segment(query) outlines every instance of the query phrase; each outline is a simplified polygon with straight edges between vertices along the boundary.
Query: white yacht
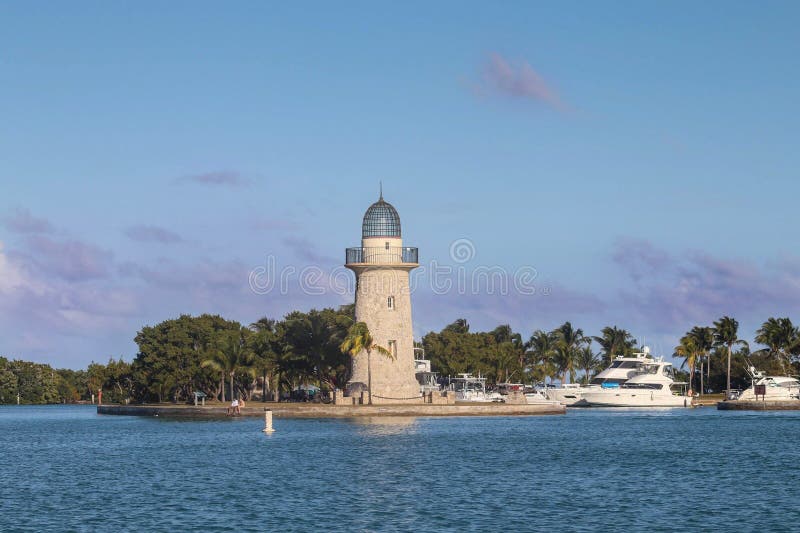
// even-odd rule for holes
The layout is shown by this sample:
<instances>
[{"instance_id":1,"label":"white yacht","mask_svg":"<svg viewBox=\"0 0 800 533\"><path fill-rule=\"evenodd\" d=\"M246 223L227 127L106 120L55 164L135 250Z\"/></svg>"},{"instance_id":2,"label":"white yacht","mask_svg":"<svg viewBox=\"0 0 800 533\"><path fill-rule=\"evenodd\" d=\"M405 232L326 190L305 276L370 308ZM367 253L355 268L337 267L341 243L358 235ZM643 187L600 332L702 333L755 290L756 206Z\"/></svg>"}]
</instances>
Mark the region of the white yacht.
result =
<instances>
[{"instance_id":1,"label":"white yacht","mask_svg":"<svg viewBox=\"0 0 800 533\"><path fill-rule=\"evenodd\" d=\"M544 393L548 399L557 401L567 406L582 406L587 404L583 401L583 394L588 391L595 390L605 386L621 385L636 374L638 368L641 363L654 361L650 355L649 347L644 346L641 352L634 353L631 357L618 356L613 360L610 366L598 374L586 385L574 383L564 384L558 387L549 387L545 389Z\"/></svg>"},{"instance_id":2,"label":"white yacht","mask_svg":"<svg viewBox=\"0 0 800 533\"><path fill-rule=\"evenodd\" d=\"M745 390L736 398L737 400L752 401L759 399L768 400L800 400L800 382L797 378L785 376L767 376L762 372L756 371L755 367L751 366L747 369L753 383L751 387Z\"/></svg>"},{"instance_id":3,"label":"white yacht","mask_svg":"<svg viewBox=\"0 0 800 533\"><path fill-rule=\"evenodd\" d=\"M486 378L482 377L475 377L468 373L463 373L455 377L450 379L450 389L455 392L455 398L456 402L503 402L503 396L496 392L486 392Z\"/></svg>"},{"instance_id":4,"label":"white yacht","mask_svg":"<svg viewBox=\"0 0 800 533\"><path fill-rule=\"evenodd\" d=\"M692 398L686 395L687 382L674 382L674 369L672 364L659 359L654 361L643 361L638 364L635 375L621 384L610 384L584 391L582 395L583 400L588 406L609 407L692 407Z\"/></svg>"}]
</instances>

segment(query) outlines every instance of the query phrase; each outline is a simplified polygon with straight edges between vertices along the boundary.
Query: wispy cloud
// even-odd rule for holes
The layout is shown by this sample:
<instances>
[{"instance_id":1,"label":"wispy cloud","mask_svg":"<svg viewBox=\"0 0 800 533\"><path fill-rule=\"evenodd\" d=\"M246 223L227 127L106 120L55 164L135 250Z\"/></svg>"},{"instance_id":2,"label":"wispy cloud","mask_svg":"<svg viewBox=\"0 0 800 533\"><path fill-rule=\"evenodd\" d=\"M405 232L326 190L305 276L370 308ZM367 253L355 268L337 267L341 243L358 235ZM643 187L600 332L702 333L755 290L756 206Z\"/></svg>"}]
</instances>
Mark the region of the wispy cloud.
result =
<instances>
[{"instance_id":1,"label":"wispy cloud","mask_svg":"<svg viewBox=\"0 0 800 533\"><path fill-rule=\"evenodd\" d=\"M639 282L642 278L655 275L670 262L669 254L663 250L656 248L651 242L641 239L621 238L616 241L612 251L612 259L618 265L635 281Z\"/></svg>"},{"instance_id":2,"label":"wispy cloud","mask_svg":"<svg viewBox=\"0 0 800 533\"><path fill-rule=\"evenodd\" d=\"M109 251L81 241L75 240L58 241L42 235L37 235L29 238L27 242L31 257L42 271L69 281L84 281L108 277L113 263L113 254Z\"/></svg>"},{"instance_id":3,"label":"wispy cloud","mask_svg":"<svg viewBox=\"0 0 800 533\"><path fill-rule=\"evenodd\" d=\"M139 242L150 242L166 244L177 243L183 242L183 239L176 233L164 228L156 226L140 225L136 225L128 228L124 230L125 235L132 240Z\"/></svg>"},{"instance_id":4,"label":"wispy cloud","mask_svg":"<svg viewBox=\"0 0 800 533\"><path fill-rule=\"evenodd\" d=\"M336 258L323 254L317 252L319 245L312 242L305 238L296 236L288 236L282 239L283 244L289 248L294 254L297 259L308 262L317 266L323 266L334 265L338 263Z\"/></svg>"},{"instance_id":5,"label":"wispy cloud","mask_svg":"<svg viewBox=\"0 0 800 533\"><path fill-rule=\"evenodd\" d=\"M2 219L3 224L7 229L16 233L30 234L41 233L52 233L54 229L53 225L46 219L33 216L28 209L18 208Z\"/></svg>"},{"instance_id":6,"label":"wispy cloud","mask_svg":"<svg viewBox=\"0 0 800 533\"><path fill-rule=\"evenodd\" d=\"M121 275L138 278L148 284L161 290L179 291L184 292L195 290L199 291L211 289L220 290L243 291L248 289L248 271L244 264L237 261L218 262L205 260L196 263L178 264L162 260L156 267L130 262L120 265L119 271Z\"/></svg>"},{"instance_id":7,"label":"wispy cloud","mask_svg":"<svg viewBox=\"0 0 800 533\"><path fill-rule=\"evenodd\" d=\"M567 111L568 107L559 95L529 63L521 60L516 66L499 54L493 52L483 66L481 84L477 89L482 93L492 93L508 97L539 102L559 111Z\"/></svg>"},{"instance_id":8,"label":"wispy cloud","mask_svg":"<svg viewBox=\"0 0 800 533\"><path fill-rule=\"evenodd\" d=\"M209 186L238 187L243 187L249 185L250 181L239 174L241 173L230 171L216 171L204 173L189 175L178 178L177 182L186 183L191 183Z\"/></svg>"},{"instance_id":9,"label":"wispy cloud","mask_svg":"<svg viewBox=\"0 0 800 533\"><path fill-rule=\"evenodd\" d=\"M296 221L285 218L258 218L250 222L250 227L255 230L260 231L284 230L291 229L297 229L298 225Z\"/></svg>"},{"instance_id":10,"label":"wispy cloud","mask_svg":"<svg viewBox=\"0 0 800 533\"><path fill-rule=\"evenodd\" d=\"M762 265L749 261L715 257L705 252L691 251L671 255L644 241L619 241L612 252L619 264L623 264L632 282L632 287L620 289L621 303L628 311L659 331L679 332L690 325L707 324L724 315L731 315L749 322L759 322L770 316L785 316L800 312L800 264L791 261Z\"/></svg>"}]
</instances>

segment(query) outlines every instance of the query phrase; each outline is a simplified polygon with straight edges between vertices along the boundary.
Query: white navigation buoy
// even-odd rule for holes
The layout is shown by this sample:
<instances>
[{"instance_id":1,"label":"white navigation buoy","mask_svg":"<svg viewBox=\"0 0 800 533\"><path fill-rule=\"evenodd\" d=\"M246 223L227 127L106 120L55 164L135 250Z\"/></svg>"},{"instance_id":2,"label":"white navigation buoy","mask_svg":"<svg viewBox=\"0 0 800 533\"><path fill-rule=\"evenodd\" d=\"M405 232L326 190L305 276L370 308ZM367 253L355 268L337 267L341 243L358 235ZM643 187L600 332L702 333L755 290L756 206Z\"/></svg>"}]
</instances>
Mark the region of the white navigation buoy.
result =
<instances>
[{"instance_id":1,"label":"white navigation buoy","mask_svg":"<svg viewBox=\"0 0 800 533\"><path fill-rule=\"evenodd\" d=\"M262 431L265 433L271 433L275 431L273 427L273 421L272 423L273 414L271 409L265 409L265 426Z\"/></svg>"}]
</instances>

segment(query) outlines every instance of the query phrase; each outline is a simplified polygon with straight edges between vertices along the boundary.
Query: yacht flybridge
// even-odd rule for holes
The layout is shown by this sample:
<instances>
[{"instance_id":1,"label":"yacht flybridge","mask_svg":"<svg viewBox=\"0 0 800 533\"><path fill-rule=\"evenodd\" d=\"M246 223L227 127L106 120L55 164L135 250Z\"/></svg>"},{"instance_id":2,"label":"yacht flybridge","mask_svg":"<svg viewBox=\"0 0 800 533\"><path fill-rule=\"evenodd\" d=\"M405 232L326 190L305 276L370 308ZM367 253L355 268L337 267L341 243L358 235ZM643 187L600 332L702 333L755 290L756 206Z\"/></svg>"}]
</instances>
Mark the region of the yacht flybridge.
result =
<instances>
[{"instance_id":1,"label":"yacht flybridge","mask_svg":"<svg viewBox=\"0 0 800 533\"><path fill-rule=\"evenodd\" d=\"M584 391L582 396L585 403L590 406L607 407L692 407L692 398L686 394L687 383L674 381L674 369L672 364L659 358L658 360L641 361L637 366L635 374L624 383L607 386L603 386Z\"/></svg>"},{"instance_id":2,"label":"yacht flybridge","mask_svg":"<svg viewBox=\"0 0 800 533\"><path fill-rule=\"evenodd\" d=\"M588 385L572 384L563 384L559 387L545 389L545 394L548 399L557 401L567 406L579 406L586 405L583 399L583 393L605 387L614 387L623 384L636 374L640 364L655 361L650 355L650 349L646 346L640 352L634 353L631 357L618 356L613 360L610 366L595 376Z\"/></svg>"}]
</instances>

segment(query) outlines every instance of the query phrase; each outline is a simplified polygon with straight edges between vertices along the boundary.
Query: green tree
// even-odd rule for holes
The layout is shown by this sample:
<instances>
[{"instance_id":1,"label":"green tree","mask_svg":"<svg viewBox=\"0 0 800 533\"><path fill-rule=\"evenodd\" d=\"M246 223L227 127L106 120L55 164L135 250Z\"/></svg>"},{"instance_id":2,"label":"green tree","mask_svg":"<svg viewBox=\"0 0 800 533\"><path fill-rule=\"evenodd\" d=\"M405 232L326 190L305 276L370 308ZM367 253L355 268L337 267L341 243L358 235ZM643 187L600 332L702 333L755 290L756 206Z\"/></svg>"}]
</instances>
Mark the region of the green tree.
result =
<instances>
[{"instance_id":1,"label":"green tree","mask_svg":"<svg viewBox=\"0 0 800 533\"><path fill-rule=\"evenodd\" d=\"M213 369L229 379L231 400L236 397L235 380L237 373L252 377L256 375L255 358L248 345L248 338L249 330L241 328L239 332L228 332L218 345L217 349L208 357L201 362L201 367ZM222 398L225 402L224 390Z\"/></svg>"},{"instance_id":2,"label":"green tree","mask_svg":"<svg viewBox=\"0 0 800 533\"><path fill-rule=\"evenodd\" d=\"M577 360L581 351L588 341L582 330L574 328L570 322L566 322L553 332L556 340L555 345L556 350L555 360L561 374L561 382L566 384L566 375L569 374L572 382L574 380L574 376Z\"/></svg>"},{"instance_id":3,"label":"green tree","mask_svg":"<svg viewBox=\"0 0 800 533\"><path fill-rule=\"evenodd\" d=\"M189 401L196 390L202 391L212 397L222 392L216 388L219 382L210 368L200 366L202 361L209 358L224 337L231 332L239 333L241 326L238 322L226 320L216 315L203 315L196 317L182 315L178 318L164 321L154 326L144 327L137 335L135 340L139 347L139 352L133 362L131 370L135 396L142 401L169 396L176 401Z\"/></svg>"},{"instance_id":4,"label":"green tree","mask_svg":"<svg viewBox=\"0 0 800 533\"><path fill-rule=\"evenodd\" d=\"M541 370L542 380L547 377L553 378L556 371L554 359L556 347L556 335L552 332L547 332L543 330L535 330L526 345L526 353L528 356L528 361L531 366L537 367Z\"/></svg>"},{"instance_id":5,"label":"green tree","mask_svg":"<svg viewBox=\"0 0 800 533\"><path fill-rule=\"evenodd\" d=\"M278 353L280 349L277 332L277 321L266 317L263 317L249 326L254 333L251 338L251 349L255 357L257 369L262 372L262 401L267 402L270 379L270 375L274 375L277 371L278 359Z\"/></svg>"},{"instance_id":6,"label":"green tree","mask_svg":"<svg viewBox=\"0 0 800 533\"><path fill-rule=\"evenodd\" d=\"M601 331L601 336L592 337L601 347L601 352L609 365L616 356L630 356L634 351L637 343L632 334L626 330L621 328L606 326Z\"/></svg>"},{"instance_id":7,"label":"green tree","mask_svg":"<svg viewBox=\"0 0 800 533\"><path fill-rule=\"evenodd\" d=\"M30 404L38 404L55 403L59 402L58 385L59 377L53 368L48 365L18 360L13 360L7 363L6 369L16 377L17 389L21 403ZM12 402L16 403L16 394L14 394Z\"/></svg>"},{"instance_id":8,"label":"green tree","mask_svg":"<svg viewBox=\"0 0 800 533\"><path fill-rule=\"evenodd\" d=\"M734 345L739 345L748 346L746 341L738 338L738 321L728 316L724 316L714 323L713 329L714 339L714 344L718 347L724 347L727 351L726 393L726 399L729 395L731 386L731 359Z\"/></svg>"},{"instance_id":9,"label":"green tree","mask_svg":"<svg viewBox=\"0 0 800 533\"><path fill-rule=\"evenodd\" d=\"M347 335L340 346L341 351L353 358L363 351L367 352L368 394L369 404L372 405L371 372L371 354L373 351L393 360L393 354L386 348L375 343L373 338L366 323L362 322L357 322L350 327Z\"/></svg>"},{"instance_id":10,"label":"green tree","mask_svg":"<svg viewBox=\"0 0 800 533\"><path fill-rule=\"evenodd\" d=\"M773 318L771 317L757 330L755 339L756 343L767 346L767 348L759 351L766 354L779 361L783 373L787 374L787 365L789 362L789 354L796 353L800 344L800 334L789 318Z\"/></svg>"},{"instance_id":11,"label":"green tree","mask_svg":"<svg viewBox=\"0 0 800 533\"><path fill-rule=\"evenodd\" d=\"M595 372L602 363L602 361L593 351L590 346L586 346L579 351L577 359L577 363L584 372L583 379L584 383L588 383L592 377L592 373Z\"/></svg>"},{"instance_id":12,"label":"green tree","mask_svg":"<svg viewBox=\"0 0 800 533\"><path fill-rule=\"evenodd\" d=\"M490 332L497 346L495 353L497 362L496 367L498 377L501 369L506 373L504 379L507 383L515 374L519 373L519 379L524 379L525 361L525 346L522 340L521 334L514 332L509 324L499 326Z\"/></svg>"},{"instance_id":13,"label":"green tree","mask_svg":"<svg viewBox=\"0 0 800 533\"><path fill-rule=\"evenodd\" d=\"M701 351L697 346L695 337L687 334L680 339L680 344L674 348L674 356L685 360L681 366L681 368L688 365L689 373L689 394L692 394L693 381L698 359L699 359Z\"/></svg>"},{"instance_id":14,"label":"green tree","mask_svg":"<svg viewBox=\"0 0 800 533\"><path fill-rule=\"evenodd\" d=\"M9 404L16 403L17 394L19 390L17 376L10 368L9 362L6 358L0 357L0 404Z\"/></svg>"},{"instance_id":15,"label":"green tree","mask_svg":"<svg viewBox=\"0 0 800 533\"><path fill-rule=\"evenodd\" d=\"M701 388L700 393L702 396L705 392L703 370L704 360L706 365L706 374L710 376L710 366L709 353L714 345L714 340L713 329L709 327L694 326L687 334L693 339L694 344L698 351L698 356L700 360L700 382Z\"/></svg>"}]
</instances>

